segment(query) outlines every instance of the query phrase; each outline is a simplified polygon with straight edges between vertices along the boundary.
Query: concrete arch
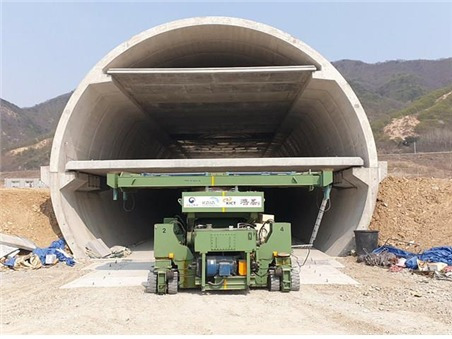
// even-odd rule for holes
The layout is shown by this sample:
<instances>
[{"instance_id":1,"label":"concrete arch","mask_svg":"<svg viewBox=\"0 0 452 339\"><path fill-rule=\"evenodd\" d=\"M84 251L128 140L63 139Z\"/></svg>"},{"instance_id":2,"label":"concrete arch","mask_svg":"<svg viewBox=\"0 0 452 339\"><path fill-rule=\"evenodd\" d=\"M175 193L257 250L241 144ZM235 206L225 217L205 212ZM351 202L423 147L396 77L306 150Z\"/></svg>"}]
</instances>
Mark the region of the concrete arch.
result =
<instances>
[{"instance_id":1,"label":"concrete arch","mask_svg":"<svg viewBox=\"0 0 452 339\"><path fill-rule=\"evenodd\" d=\"M99 190L88 173L69 171L67 165L69 161L137 159L222 158L298 157L308 155L312 157L360 157L364 166L342 170L337 176L337 187L332 194L338 199L322 226L316 246L337 255L346 249L355 228L367 228L372 213L381 176L373 135L363 108L351 88L335 68L320 54L299 40L273 27L244 19L221 17L186 18L158 26L136 35L113 50L97 63L77 87L61 116L54 138L49 169L52 200L61 229L71 248L77 256L83 256L86 242L100 236L109 245L122 244L127 245L151 235L150 226L175 209L177 191L139 193L136 212L129 213L122 210L106 191ZM227 69L241 70L254 67L274 70L271 76L255 74L265 80L249 85L229 80L217 83L201 80L197 84L187 83L187 78L179 78L174 85L171 81L171 74L165 74L165 88L160 82L136 83L130 82L126 84L109 71L113 69ZM304 83L286 82L280 75L278 67L305 67L312 66L315 70ZM311 214L304 216L296 214L286 216L301 225L295 233L303 237L307 230L303 225L313 218ZM304 194L294 191L293 196L309 209L313 202ZM268 194L279 201L282 193L275 191ZM161 205L161 199L174 199L174 204ZM274 204L277 213L284 209L282 205ZM154 202L151 209L143 201ZM205 100L190 102L191 97ZM132 89L126 87L130 84L137 86Z\"/></svg>"}]
</instances>

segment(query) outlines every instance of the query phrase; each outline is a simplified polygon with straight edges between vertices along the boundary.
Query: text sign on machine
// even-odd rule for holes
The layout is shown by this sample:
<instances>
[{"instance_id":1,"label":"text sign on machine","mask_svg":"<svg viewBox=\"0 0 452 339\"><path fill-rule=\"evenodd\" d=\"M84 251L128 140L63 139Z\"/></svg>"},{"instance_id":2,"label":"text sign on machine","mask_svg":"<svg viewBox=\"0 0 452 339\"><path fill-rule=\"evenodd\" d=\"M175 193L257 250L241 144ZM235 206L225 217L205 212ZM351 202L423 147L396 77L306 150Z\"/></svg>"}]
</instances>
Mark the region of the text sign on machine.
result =
<instances>
[{"instance_id":1,"label":"text sign on machine","mask_svg":"<svg viewBox=\"0 0 452 339\"><path fill-rule=\"evenodd\" d=\"M262 196L185 196L183 202L183 207L186 208L247 208L251 207L258 208L262 207Z\"/></svg>"}]
</instances>

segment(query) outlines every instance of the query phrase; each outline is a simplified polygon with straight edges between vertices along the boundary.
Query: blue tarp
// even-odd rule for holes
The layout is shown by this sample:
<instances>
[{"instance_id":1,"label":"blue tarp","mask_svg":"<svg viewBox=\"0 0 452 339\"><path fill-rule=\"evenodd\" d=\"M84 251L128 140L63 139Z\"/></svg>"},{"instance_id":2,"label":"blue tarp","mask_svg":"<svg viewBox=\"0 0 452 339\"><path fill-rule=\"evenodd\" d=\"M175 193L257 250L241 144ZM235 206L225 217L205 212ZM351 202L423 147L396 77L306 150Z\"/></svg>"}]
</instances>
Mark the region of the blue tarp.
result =
<instances>
[{"instance_id":1,"label":"blue tarp","mask_svg":"<svg viewBox=\"0 0 452 339\"><path fill-rule=\"evenodd\" d=\"M416 255L416 254L406 251L397 248L392 246L386 245L385 245L373 250L375 251L372 252L377 254L383 252L383 251L395 254L398 257L407 259L412 257Z\"/></svg>"},{"instance_id":2,"label":"blue tarp","mask_svg":"<svg viewBox=\"0 0 452 339\"><path fill-rule=\"evenodd\" d=\"M45 261L46 255L51 254L55 254L58 260L65 263L69 266L74 266L75 262L73 258L67 256L63 253L57 249L64 250L65 246L65 242L62 238L56 241L53 241L49 247L45 248L38 248L34 249L32 253L36 254L39 258L42 264L45 265ZM6 266L13 268L16 262L16 258L11 258L6 260L4 264Z\"/></svg>"},{"instance_id":3,"label":"blue tarp","mask_svg":"<svg viewBox=\"0 0 452 339\"><path fill-rule=\"evenodd\" d=\"M420 256L420 260L424 261L437 262L442 262L452 266L452 246L445 246L441 247L435 247L423 252Z\"/></svg>"},{"instance_id":4,"label":"blue tarp","mask_svg":"<svg viewBox=\"0 0 452 339\"><path fill-rule=\"evenodd\" d=\"M374 250L373 253L380 253L384 251L395 254L398 258L399 257L407 259L405 266L411 269L418 269L417 259L424 261L433 262L440 262L445 263L452 266L452 246L435 247L425 251L423 253L417 254L399 249L395 247L387 245L384 245Z\"/></svg>"},{"instance_id":5,"label":"blue tarp","mask_svg":"<svg viewBox=\"0 0 452 339\"><path fill-rule=\"evenodd\" d=\"M10 258L5 261L4 265L9 267L12 268L13 268L16 260L16 258L12 257L14 258Z\"/></svg>"},{"instance_id":6,"label":"blue tarp","mask_svg":"<svg viewBox=\"0 0 452 339\"><path fill-rule=\"evenodd\" d=\"M74 259L66 256L64 254L56 250L59 249L64 250L65 246L65 241L62 239L60 239L56 241L53 241L49 247L45 248L37 248L32 252L37 255L38 255L42 264L45 265L45 261L46 255L51 254L55 254L58 260L62 262L64 262L69 266L73 266L75 263Z\"/></svg>"}]
</instances>

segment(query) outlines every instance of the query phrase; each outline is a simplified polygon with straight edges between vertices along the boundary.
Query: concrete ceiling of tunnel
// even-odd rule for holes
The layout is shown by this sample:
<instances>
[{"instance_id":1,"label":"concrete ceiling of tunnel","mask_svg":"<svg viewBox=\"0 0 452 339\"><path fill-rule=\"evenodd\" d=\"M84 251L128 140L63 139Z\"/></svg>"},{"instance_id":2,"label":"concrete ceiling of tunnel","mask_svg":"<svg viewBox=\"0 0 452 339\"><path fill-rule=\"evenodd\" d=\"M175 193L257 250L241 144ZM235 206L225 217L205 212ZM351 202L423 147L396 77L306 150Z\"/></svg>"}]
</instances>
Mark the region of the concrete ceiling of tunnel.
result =
<instances>
[{"instance_id":1,"label":"concrete ceiling of tunnel","mask_svg":"<svg viewBox=\"0 0 452 339\"><path fill-rule=\"evenodd\" d=\"M111 68L107 72L122 91L145 112L154 119L169 136L191 157L214 157L228 153L237 156L262 156L273 138L277 128L291 108L294 101L307 85L317 67L310 65L298 66L237 67L217 68L183 68L165 69Z\"/></svg>"},{"instance_id":2,"label":"concrete ceiling of tunnel","mask_svg":"<svg viewBox=\"0 0 452 339\"><path fill-rule=\"evenodd\" d=\"M299 47L293 44L294 38L282 34L274 29L267 30L264 26L242 20L238 23L233 23L228 19L218 24L208 23L200 24L199 20L193 25L184 25L170 28L158 29L154 32L144 32L140 43L134 44L139 39L133 39L121 53L105 65L104 71L114 67L132 67L137 68L154 67L176 68L189 67L222 67L288 65L316 65L319 69L322 65L308 53L301 51Z\"/></svg>"}]
</instances>

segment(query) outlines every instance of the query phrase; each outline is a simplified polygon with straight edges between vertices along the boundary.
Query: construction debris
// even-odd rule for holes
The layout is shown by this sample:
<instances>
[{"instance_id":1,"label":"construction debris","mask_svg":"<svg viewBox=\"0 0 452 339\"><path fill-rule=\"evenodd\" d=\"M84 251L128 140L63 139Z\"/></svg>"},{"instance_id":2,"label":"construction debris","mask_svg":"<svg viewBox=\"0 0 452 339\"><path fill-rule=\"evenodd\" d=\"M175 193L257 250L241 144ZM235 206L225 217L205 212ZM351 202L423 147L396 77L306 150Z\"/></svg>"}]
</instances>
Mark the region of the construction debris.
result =
<instances>
[{"instance_id":1,"label":"construction debris","mask_svg":"<svg viewBox=\"0 0 452 339\"><path fill-rule=\"evenodd\" d=\"M129 248L122 246L114 246L110 248L111 252L110 258L119 258L129 256L132 252Z\"/></svg>"},{"instance_id":2,"label":"construction debris","mask_svg":"<svg viewBox=\"0 0 452 339\"><path fill-rule=\"evenodd\" d=\"M66 245L65 241L62 239L56 241L52 242L50 246L46 248L36 248L30 253L26 255L18 256L17 257L18 251L13 252L14 256L10 256L9 258L2 261L3 265L14 269L29 268L36 269L41 267L44 265L53 265L60 261L65 263L69 266L73 266L75 262L71 255L64 251Z\"/></svg>"},{"instance_id":3,"label":"construction debris","mask_svg":"<svg viewBox=\"0 0 452 339\"><path fill-rule=\"evenodd\" d=\"M432 263L431 263L417 259L417 263L419 271L432 271L430 272L438 271L442 271L445 267L449 266L445 263L440 262Z\"/></svg>"},{"instance_id":4,"label":"construction debris","mask_svg":"<svg viewBox=\"0 0 452 339\"><path fill-rule=\"evenodd\" d=\"M51 255L55 255L59 262L65 262L69 266L75 265L75 261L69 254L64 251L66 242L62 239L52 242L50 246L46 248L38 248L33 251L34 254L38 255L40 260L42 264L46 264L46 256Z\"/></svg>"},{"instance_id":5,"label":"construction debris","mask_svg":"<svg viewBox=\"0 0 452 339\"><path fill-rule=\"evenodd\" d=\"M366 265L373 266L382 266L386 267L388 266L395 265L398 261L398 260L395 254L385 251L383 251L379 253L371 253L359 256L358 258L358 262L365 262Z\"/></svg>"},{"instance_id":6,"label":"construction debris","mask_svg":"<svg viewBox=\"0 0 452 339\"><path fill-rule=\"evenodd\" d=\"M15 270L21 269L22 268L26 268L37 269L42 267L42 264L39 258L39 256L33 253L30 253L30 254L13 258L8 259L4 264L6 266L14 269Z\"/></svg>"},{"instance_id":7,"label":"construction debris","mask_svg":"<svg viewBox=\"0 0 452 339\"><path fill-rule=\"evenodd\" d=\"M11 254L17 252L19 249L17 247L13 247L6 245L0 244L0 258L2 258L11 255Z\"/></svg>"},{"instance_id":8,"label":"construction debris","mask_svg":"<svg viewBox=\"0 0 452 339\"><path fill-rule=\"evenodd\" d=\"M442 269L442 270L434 272L434 277L439 280L443 280L452 281L452 266L447 266Z\"/></svg>"},{"instance_id":9,"label":"construction debris","mask_svg":"<svg viewBox=\"0 0 452 339\"><path fill-rule=\"evenodd\" d=\"M103 240L99 238L88 242L85 247L87 255L92 258L104 258L112 254L111 250L108 247L103 241Z\"/></svg>"},{"instance_id":10,"label":"construction debris","mask_svg":"<svg viewBox=\"0 0 452 339\"><path fill-rule=\"evenodd\" d=\"M16 251L12 252L9 254L7 256L8 260L10 258L12 258L19 254L20 252L20 251L18 248Z\"/></svg>"},{"instance_id":11,"label":"construction debris","mask_svg":"<svg viewBox=\"0 0 452 339\"><path fill-rule=\"evenodd\" d=\"M452 246L435 247L418 254L412 253L389 245L385 245L376 249L371 253L359 256L357 260L359 262L364 262L368 265L373 266L389 266L389 272L399 272L406 268L413 270L415 272L426 274L439 279L452 281L452 269L450 269L452 264Z\"/></svg>"},{"instance_id":12,"label":"construction debris","mask_svg":"<svg viewBox=\"0 0 452 339\"><path fill-rule=\"evenodd\" d=\"M25 238L0 233L0 244L3 245L14 247L18 249L22 249L31 251L35 249L36 245L31 241Z\"/></svg>"},{"instance_id":13,"label":"construction debris","mask_svg":"<svg viewBox=\"0 0 452 339\"><path fill-rule=\"evenodd\" d=\"M45 258L45 264L48 265L53 265L57 263L58 261L58 260L55 254L47 254Z\"/></svg>"},{"instance_id":14,"label":"construction debris","mask_svg":"<svg viewBox=\"0 0 452 339\"><path fill-rule=\"evenodd\" d=\"M388 245L384 245L374 250L371 254L388 253L393 253L398 258L402 258L406 259L405 266L411 269L418 269L418 260L419 260L431 263L439 262L437 263L445 263L448 265L452 265L452 246L435 247L418 254L410 252Z\"/></svg>"}]
</instances>

